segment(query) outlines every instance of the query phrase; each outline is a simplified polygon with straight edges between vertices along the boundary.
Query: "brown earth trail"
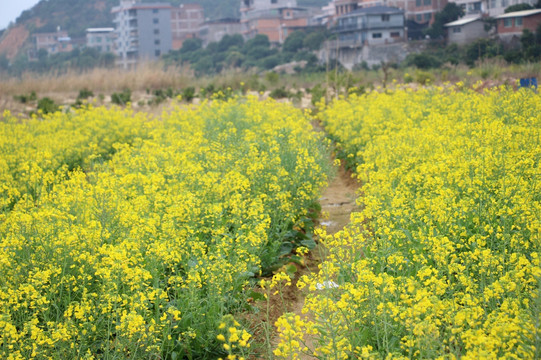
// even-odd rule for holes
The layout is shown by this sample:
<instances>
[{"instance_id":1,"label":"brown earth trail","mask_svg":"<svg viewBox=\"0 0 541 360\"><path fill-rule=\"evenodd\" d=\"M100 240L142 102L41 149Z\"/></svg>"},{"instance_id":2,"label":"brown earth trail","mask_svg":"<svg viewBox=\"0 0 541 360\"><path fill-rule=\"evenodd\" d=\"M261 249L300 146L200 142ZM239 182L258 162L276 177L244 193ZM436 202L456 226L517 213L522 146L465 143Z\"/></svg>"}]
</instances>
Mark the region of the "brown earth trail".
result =
<instances>
[{"instance_id":1,"label":"brown earth trail","mask_svg":"<svg viewBox=\"0 0 541 360\"><path fill-rule=\"evenodd\" d=\"M298 270L295 274L291 285L282 289L281 294L277 295L270 294L268 304L265 300L258 302L259 314L248 315L248 323L259 324L254 333L256 341L261 343L270 341L270 345L266 344L267 349L259 349L253 359L272 359L271 347L275 348L279 340L274 323L282 315L288 312L297 314L302 316L302 310L305 298L304 293L297 288L296 284L298 279L303 275L319 271L318 266L324 259L324 247L319 243L316 248L306 255L304 268L297 265ZM328 234L333 234L344 228L350 221L350 215L356 208L357 191L359 186L356 180L341 166L331 180L319 199L321 207L320 217L317 222L321 226L325 227ZM307 345L313 348L313 340L306 338ZM299 359L315 359L307 355Z\"/></svg>"}]
</instances>

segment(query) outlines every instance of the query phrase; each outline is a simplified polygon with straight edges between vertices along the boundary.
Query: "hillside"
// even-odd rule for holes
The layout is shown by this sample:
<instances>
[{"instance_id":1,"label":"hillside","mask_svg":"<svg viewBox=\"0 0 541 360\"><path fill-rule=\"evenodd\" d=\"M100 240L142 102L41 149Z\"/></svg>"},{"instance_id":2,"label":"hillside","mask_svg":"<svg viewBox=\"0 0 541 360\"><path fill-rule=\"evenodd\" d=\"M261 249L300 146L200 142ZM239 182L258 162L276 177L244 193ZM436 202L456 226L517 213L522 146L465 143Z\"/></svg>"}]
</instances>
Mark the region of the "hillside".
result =
<instances>
[{"instance_id":1,"label":"hillside","mask_svg":"<svg viewBox=\"0 0 541 360\"><path fill-rule=\"evenodd\" d=\"M111 26L112 22L111 8L119 4L119 0L42 0L31 9L23 12L16 21L18 25L25 24L30 20L40 19L43 25L39 27L33 27L29 29L31 33L53 31L59 26L63 29L68 31L69 35L75 38L84 36L86 28L90 27ZM213 19L227 17L238 17L240 0L146 0L146 2L170 2L171 4L178 5L182 3L199 3L204 7L206 18ZM299 6L321 6L327 4L328 0L298 0Z\"/></svg>"},{"instance_id":2,"label":"hillside","mask_svg":"<svg viewBox=\"0 0 541 360\"><path fill-rule=\"evenodd\" d=\"M69 36L75 39L82 39L85 35L85 30L90 27L108 27L113 25L113 17L110 10L119 4L120 0L42 0L32 8L23 12L17 19L15 26L6 30L0 30L0 55L12 59L22 50L29 47L32 33L53 32L59 27L68 32ZM239 16L239 0L143 0L147 2L168 2L174 5L178 5L182 3L199 3L204 8L206 17L210 19ZM322 6L328 3L328 0L298 0L299 6Z\"/></svg>"}]
</instances>

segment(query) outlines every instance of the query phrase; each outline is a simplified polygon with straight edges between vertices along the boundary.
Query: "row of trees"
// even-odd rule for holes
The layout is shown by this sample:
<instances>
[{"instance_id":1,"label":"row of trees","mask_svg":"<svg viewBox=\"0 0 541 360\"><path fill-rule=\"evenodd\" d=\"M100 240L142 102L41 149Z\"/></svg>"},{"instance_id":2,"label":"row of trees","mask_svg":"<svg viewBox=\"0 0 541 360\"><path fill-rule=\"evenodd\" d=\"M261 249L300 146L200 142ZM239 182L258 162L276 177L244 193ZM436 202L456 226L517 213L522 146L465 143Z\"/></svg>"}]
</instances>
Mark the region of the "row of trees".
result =
<instances>
[{"instance_id":1,"label":"row of trees","mask_svg":"<svg viewBox=\"0 0 541 360\"><path fill-rule=\"evenodd\" d=\"M225 36L218 42L213 42L204 48L201 39L187 39L180 50L171 52L163 57L166 65L190 65L197 75L208 74L219 74L223 69L236 68L248 69L253 67L268 71L281 64L302 61L303 66L295 70L307 72L322 71L326 68L320 64L315 53L331 35L326 29L299 31L291 33L280 47L271 44L267 36L261 34L247 41L239 34ZM445 63L474 65L477 60L486 58L501 57L509 62L538 61L541 56L541 25L534 34L526 29L520 40L521 46L507 49L498 41L493 39L481 39L471 44L461 47L455 45L443 46L438 41L425 53L413 54L406 59L406 64L420 68L436 68ZM26 71L45 72L53 70L58 72L70 68L74 68L83 70L95 67L109 67L114 65L114 54L103 54L94 49L89 48L48 56L46 50L40 50L37 55L37 61L29 61L25 55L19 56L10 64L7 58L0 54L0 71L18 75ZM453 3L448 3L442 12L436 14L435 23L424 32L433 39L442 39L445 33L444 24L455 20L464 14L462 8ZM517 11L532 8L528 5L518 4L507 8L506 12ZM487 20L487 26L495 26L491 22Z\"/></svg>"},{"instance_id":2,"label":"row of trees","mask_svg":"<svg viewBox=\"0 0 541 360\"><path fill-rule=\"evenodd\" d=\"M535 33L525 29L520 38L520 46L516 46L511 48L505 48L503 44L496 39L479 39L467 45L460 47L455 44L447 46L435 46L422 53L409 55L406 59L406 65L414 66L422 69L437 68L446 63L455 64L464 63L472 67L479 60L495 58L501 58L510 63L537 62L541 57L541 25L539 25Z\"/></svg>"},{"instance_id":3,"label":"row of trees","mask_svg":"<svg viewBox=\"0 0 541 360\"><path fill-rule=\"evenodd\" d=\"M240 34L224 36L219 42L214 42L203 48L201 39L187 39L180 50L171 52L163 57L166 63L178 65L189 64L196 74L216 74L227 68L249 68L272 69L278 65L295 61L306 61L305 71L314 71L319 69L318 60L313 51L319 49L322 43L329 37L326 30L307 32L297 31L288 36L281 48L272 46L267 36L260 34L245 42Z\"/></svg>"},{"instance_id":4,"label":"row of trees","mask_svg":"<svg viewBox=\"0 0 541 360\"><path fill-rule=\"evenodd\" d=\"M39 72L43 73L52 71L61 72L70 69L75 69L82 70L91 69L97 67L110 67L114 66L115 60L115 55L111 53L102 53L93 48L86 48L82 49L76 48L70 52L48 55L47 51L43 49L39 50L35 61L30 61L26 55L18 55L11 64L5 55L0 53L0 72L7 72L12 75L18 76L25 72Z\"/></svg>"}]
</instances>

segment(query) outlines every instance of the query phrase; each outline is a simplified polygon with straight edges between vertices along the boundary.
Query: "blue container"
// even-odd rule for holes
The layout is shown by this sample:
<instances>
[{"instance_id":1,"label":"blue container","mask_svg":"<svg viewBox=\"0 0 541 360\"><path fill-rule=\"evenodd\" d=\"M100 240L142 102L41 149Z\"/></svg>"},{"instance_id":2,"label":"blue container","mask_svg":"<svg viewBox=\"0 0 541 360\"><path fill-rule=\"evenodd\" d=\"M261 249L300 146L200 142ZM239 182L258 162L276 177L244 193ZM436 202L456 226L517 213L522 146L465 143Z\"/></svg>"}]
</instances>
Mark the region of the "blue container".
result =
<instances>
[{"instance_id":1,"label":"blue container","mask_svg":"<svg viewBox=\"0 0 541 360\"><path fill-rule=\"evenodd\" d=\"M520 87L523 88L530 88L534 87L537 90L538 85L536 77L533 77L529 78L521 78L520 81Z\"/></svg>"}]
</instances>

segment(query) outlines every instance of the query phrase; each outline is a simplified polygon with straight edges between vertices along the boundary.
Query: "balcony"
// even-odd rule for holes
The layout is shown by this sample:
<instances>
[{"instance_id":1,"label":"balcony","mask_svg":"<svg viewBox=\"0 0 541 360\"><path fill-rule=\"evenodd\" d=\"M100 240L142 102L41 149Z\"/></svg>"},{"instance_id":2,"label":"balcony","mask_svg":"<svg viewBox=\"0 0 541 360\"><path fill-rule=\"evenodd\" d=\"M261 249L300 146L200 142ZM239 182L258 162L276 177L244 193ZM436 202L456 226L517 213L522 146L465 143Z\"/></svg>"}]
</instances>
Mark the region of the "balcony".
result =
<instances>
[{"instance_id":1,"label":"balcony","mask_svg":"<svg viewBox=\"0 0 541 360\"><path fill-rule=\"evenodd\" d=\"M362 24L356 24L358 23L354 24L339 25L333 28L332 31L333 32L337 33L342 32L349 32L359 30L361 30L365 28Z\"/></svg>"}]
</instances>

